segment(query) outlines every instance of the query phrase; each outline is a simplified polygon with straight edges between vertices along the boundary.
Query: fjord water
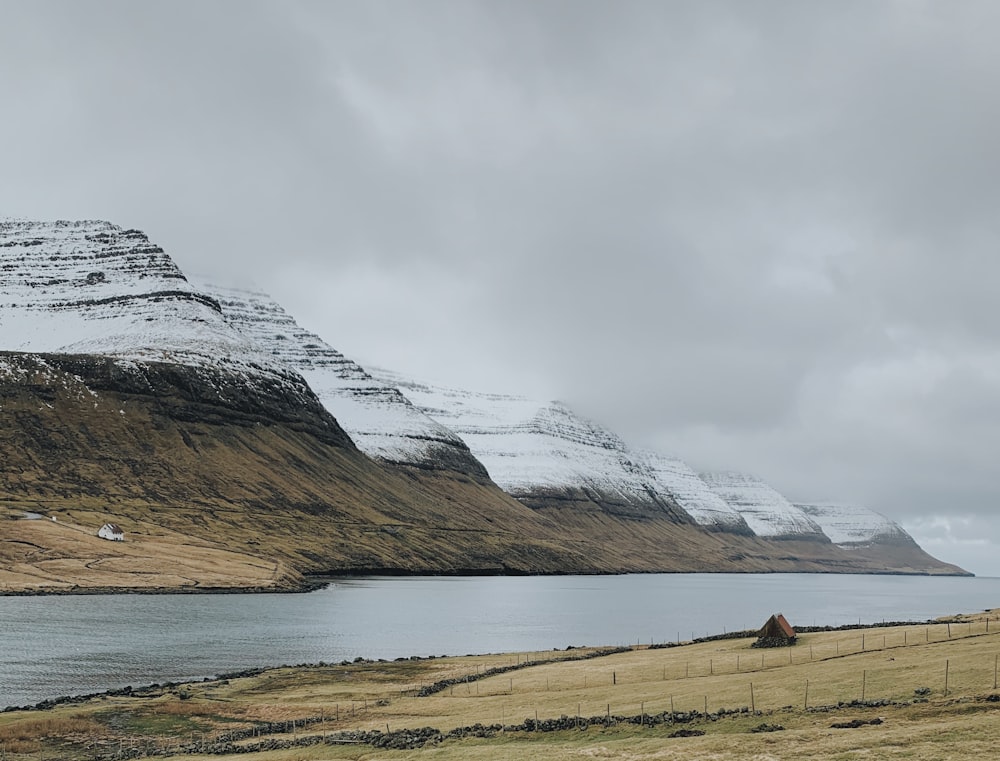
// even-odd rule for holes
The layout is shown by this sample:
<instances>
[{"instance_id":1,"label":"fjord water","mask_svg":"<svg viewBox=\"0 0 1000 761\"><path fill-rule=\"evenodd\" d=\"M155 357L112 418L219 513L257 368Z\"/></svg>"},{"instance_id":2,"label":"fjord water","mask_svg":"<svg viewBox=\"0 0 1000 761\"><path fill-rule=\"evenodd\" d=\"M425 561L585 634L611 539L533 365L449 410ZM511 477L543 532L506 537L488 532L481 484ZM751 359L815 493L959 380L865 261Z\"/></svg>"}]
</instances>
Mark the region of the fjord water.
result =
<instances>
[{"instance_id":1,"label":"fjord water","mask_svg":"<svg viewBox=\"0 0 1000 761\"><path fill-rule=\"evenodd\" d=\"M513 577L433 577L333 579L325 589L305 594L163 595L100 595L0 598L0 706L33 704L45 698L204 677L252 667L375 658L549 650L568 646L630 644L671 641L760 626L772 612L783 612L793 625L834 625L901 620L925 620L949 614L1000 607L1000 579L982 578L779 574L769 575L673 574L661 575Z\"/></svg>"}]
</instances>

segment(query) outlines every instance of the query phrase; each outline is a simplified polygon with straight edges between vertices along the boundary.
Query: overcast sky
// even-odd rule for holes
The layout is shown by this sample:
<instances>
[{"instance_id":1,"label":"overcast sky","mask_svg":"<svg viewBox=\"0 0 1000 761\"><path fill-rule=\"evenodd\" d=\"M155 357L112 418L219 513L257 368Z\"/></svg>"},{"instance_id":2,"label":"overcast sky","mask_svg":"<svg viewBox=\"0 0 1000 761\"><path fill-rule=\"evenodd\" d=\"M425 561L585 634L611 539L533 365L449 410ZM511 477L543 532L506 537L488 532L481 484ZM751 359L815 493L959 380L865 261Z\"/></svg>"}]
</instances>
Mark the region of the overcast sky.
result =
<instances>
[{"instance_id":1,"label":"overcast sky","mask_svg":"<svg viewBox=\"0 0 1000 761\"><path fill-rule=\"evenodd\" d=\"M794 500L858 501L903 523L928 551L983 575L1000 575L1000 322L997 303L1000 265L1000 3L899 1L563 2L402 2L61 2L0 0L0 214L43 219L100 218L144 230L185 269L257 283L327 341L357 361L460 386L562 399L637 445L654 445L701 468L753 471Z\"/></svg>"}]
</instances>

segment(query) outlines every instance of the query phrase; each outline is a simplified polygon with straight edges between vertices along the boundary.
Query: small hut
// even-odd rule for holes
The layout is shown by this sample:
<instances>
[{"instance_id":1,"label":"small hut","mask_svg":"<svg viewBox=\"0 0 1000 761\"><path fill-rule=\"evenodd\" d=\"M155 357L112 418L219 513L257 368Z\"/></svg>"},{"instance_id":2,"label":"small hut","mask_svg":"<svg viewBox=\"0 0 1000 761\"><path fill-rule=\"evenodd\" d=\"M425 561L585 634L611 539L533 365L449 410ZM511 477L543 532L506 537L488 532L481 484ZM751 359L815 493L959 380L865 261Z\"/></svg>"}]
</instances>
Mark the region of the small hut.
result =
<instances>
[{"instance_id":1,"label":"small hut","mask_svg":"<svg viewBox=\"0 0 1000 761\"><path fill-rule=\"evenodd\" d=\"M111 541L124 541L124 532L117 524L111 523L106 523L98 530L98 537Z\"/></svg>"},{"instance_id":2,"label":"small hut","mask_svg":"<svg viewBox=\"0 0 1000 761\"><path fill-rule=\"evenodd\" d=\"M782 647L794 645L796 641L796 634L794 630L782 614L778 613L771 616L759 631L757 640L751 647Z\"/></svg>"}]
</instances>

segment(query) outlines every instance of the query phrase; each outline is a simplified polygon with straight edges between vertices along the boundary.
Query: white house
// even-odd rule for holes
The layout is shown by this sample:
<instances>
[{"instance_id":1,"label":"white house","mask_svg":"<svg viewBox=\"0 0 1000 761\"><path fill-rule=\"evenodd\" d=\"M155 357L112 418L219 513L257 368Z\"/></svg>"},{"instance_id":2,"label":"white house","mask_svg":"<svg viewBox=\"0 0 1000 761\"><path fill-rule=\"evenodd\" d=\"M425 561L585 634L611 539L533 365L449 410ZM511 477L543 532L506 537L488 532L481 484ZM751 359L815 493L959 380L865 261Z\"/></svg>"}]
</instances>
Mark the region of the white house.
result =
<instances>
[{"instance_id":1,"label":"white house","mask_svg":"<svg viewBox=\"0 0 1000 761\"><path fill-rule=\"evenodd\" d=\"M124 532L117 524L111 523L106 523L98 530L98 536L101 538L112 541L124 541Z\"/></svg>"}]
</instances>

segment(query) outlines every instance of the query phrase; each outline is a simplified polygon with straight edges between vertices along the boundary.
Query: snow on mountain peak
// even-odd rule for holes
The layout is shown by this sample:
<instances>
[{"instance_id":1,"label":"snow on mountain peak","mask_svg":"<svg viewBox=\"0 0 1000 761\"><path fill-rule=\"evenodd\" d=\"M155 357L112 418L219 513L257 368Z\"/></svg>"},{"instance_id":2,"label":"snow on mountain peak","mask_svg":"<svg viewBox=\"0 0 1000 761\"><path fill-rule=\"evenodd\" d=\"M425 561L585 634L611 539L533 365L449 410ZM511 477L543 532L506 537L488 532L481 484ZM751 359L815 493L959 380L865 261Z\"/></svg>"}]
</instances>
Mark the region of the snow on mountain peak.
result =
<instances>
[{"instance_id":1,"label":"snow on mountain peak","mask_svg":"<svg viewBox=\"0 0 1000 761\"><path fill-rule=\"evenodd\" d=\"M33 353L101 354L140 361L162 361L201 367L223 365L253 373L283 374L269 358L255 350L251 342L227 325L215 300L196 291L166 253L139 230L122 228L105 221L69 221L41 222L7 219L0 224L0 349Z\"/></svg>"},{"instance_id":2,"label":"snow on mountain peak","mask_svg":"<svg viewBox=\"0 0 1000 761\"><path fill-rule=\"evenodd\" d=\"M703 481L740 514L756 535L766 537L814 539L828 541L820 526L804 512L767 484L755 476L732 472L702 474Z\"/></svg>"}]
</instances>

